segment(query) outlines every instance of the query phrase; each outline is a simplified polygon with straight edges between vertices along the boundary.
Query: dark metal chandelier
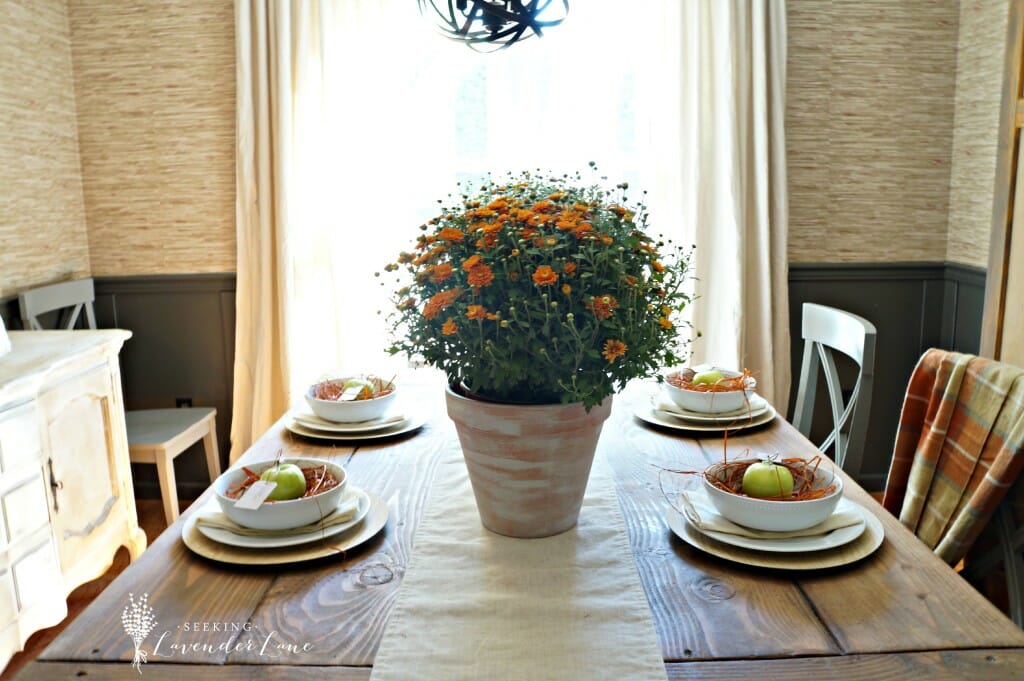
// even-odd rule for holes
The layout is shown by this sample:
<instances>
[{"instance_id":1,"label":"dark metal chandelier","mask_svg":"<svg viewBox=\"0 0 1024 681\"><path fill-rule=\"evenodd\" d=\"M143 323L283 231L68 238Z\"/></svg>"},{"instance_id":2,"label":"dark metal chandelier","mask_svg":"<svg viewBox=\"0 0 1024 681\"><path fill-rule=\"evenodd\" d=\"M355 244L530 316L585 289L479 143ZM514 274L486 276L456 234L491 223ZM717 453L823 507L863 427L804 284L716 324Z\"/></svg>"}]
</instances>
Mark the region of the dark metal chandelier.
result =
<instances>
[{"instance_id":1,"label":"dark metal chandelier","mask_svg":"<svg viewBox=\"0 0 1024 681\"><path fill-rule=\"evenodd\" d=\"M561 24L568 12L568 0L417 0L421 13L431 16L437 21L439 27L447 37L462 42L479 51L489 52L507 48L516 42L534 35L541 36L544 29Z\"/></svg>"}]
</instances>

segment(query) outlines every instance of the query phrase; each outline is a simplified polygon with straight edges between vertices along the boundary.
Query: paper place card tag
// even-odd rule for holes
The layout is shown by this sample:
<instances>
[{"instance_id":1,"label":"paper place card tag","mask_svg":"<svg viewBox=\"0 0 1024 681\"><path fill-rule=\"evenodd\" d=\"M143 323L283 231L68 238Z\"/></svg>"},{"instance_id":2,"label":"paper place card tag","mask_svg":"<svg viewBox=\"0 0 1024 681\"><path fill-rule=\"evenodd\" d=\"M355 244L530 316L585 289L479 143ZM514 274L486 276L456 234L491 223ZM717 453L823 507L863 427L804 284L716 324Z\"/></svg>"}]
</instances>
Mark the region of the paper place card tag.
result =
<instances>
[{"instance_id":1,"label":"paper place card tag","mask_svg":"<svg viewBox=\"0 0 1024 681\"><path fill-rule=\"evenodd\" d=\"M242 496L235 502L234 507L241 509L253 510L260 507L267 497L277 486L277 482L260 480L251 484Z\"/></svg>"},{"instance_id":2,"label":"paper place card tag","mask_svg":"<svg viewBox=\"0 0 1024 681\"><path fill-rule=\"evenodd\" d=\"M359 395L362 391L364 386L358 385L344 390L339 399L339 401L354 401Z\"/></svg>"}]
</instances>

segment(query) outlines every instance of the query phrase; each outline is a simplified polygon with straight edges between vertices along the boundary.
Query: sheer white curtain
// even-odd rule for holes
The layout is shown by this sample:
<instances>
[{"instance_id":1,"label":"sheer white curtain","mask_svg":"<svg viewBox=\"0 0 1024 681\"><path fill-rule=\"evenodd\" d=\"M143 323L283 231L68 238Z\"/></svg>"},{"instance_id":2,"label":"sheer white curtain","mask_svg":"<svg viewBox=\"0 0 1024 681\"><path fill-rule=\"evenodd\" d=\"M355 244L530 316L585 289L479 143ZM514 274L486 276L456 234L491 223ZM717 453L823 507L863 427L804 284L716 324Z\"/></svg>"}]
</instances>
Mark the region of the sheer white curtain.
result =
<instances>
[{"instance_id":1,"label":"sheer white curtain","mask_svg":"<svg viewBox=\"0 0 1024 681\"><path fill-rule=\"evenodd\" d=\"M771 338L742 331L748 305L786 306L767 284L761 297L750 295L767 280L757 257L751 286L745 269L758 246L746 234L767 230L766 237L785 245L784 204L781 220L766 197L745 195L785 187L766 176L785 167L768 163L760 128L745 108L759 103L752 80L777 86L778 72L767 79L766 52L747 53L770 41L749 20L745 0L688 2L593 0L573 3L567 20L540 39L533 38L499 53L479 54L441 37L419 13L413 0L284 1L237 0L239 58L239 262L235 410L231 453L234 458L321 374L336 370L399 372L405 360L386 356L388 292L374 275L414 242L418 226L435 214L440 199L457 190L456 182L530 168L572 172L594 161L610 182L629 181L635 200L646 189L652 229L682 244L697 244L698 264L722 258L720 271L698 266L696 320L705 336L693 346L698 357L758 370L763 385L772 368L763 364L782 350ZM754 1L764 12L781 2ZM734 73L723 66L722 60L738 62ZM769 344L763 353L750 350L762 341Z\"/></svg>"},{"instance_id":2,"label":"sheer white curtain","mask_svg":"<svg viewBox=\"0 0 1024 681\"><path fill-rule=\"evenodd\" d=\"M704 337L693 345L694 361L749 368L758 378L759 392L784 411L788 402L790 371L786 246L788 218L784 126L786 43L785 3L775 0L704 0L681 3L681 109L678 121L682 138L681 208L685 229L695 234L697 291L701 297L694 306L694 324Z\"/></svg>"}]
</instances>

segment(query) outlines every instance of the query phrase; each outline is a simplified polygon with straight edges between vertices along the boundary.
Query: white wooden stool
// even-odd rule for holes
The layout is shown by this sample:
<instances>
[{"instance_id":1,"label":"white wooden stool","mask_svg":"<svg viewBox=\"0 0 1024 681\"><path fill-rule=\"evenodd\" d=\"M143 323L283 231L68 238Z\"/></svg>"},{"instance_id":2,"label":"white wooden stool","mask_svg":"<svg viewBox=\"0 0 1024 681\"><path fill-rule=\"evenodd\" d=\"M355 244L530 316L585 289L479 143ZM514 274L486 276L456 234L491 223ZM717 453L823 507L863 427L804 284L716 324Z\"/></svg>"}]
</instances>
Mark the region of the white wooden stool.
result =
<instances>
[{"instance_id":1,"label":"white wooden stool","mask_svg":"<svg viewBox=\"0 0 1024 681\"><path fill-rule=\"evenodd\" d=\"M215 424L216 409L196 407L126 411L127 436L131 463L156 463L166 521L169 526L178 518L179 510L173 459L202 438L211 483L221 474Z\"/></svg>"}]
</instances>

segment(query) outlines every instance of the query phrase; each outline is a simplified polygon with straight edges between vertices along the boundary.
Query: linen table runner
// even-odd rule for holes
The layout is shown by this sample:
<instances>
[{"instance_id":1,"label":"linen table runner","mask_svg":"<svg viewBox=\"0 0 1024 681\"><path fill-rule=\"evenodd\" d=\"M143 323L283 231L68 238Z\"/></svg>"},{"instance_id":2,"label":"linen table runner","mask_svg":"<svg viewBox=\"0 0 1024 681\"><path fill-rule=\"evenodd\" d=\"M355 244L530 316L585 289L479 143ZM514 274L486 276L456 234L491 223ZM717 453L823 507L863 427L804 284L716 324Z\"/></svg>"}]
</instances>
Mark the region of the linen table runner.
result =
<instances>
[{"instance_id":1,"label":"linen table runner","mask_svg":"<svg viewBox=\"0 0 1024 681\"><path fill-rule=\"evenodd\" d=\"M371 681L441 680L446 681L579 681L664 681L667 677L647 600L638 576L609 468L599 451L595 461L577 527L562 534L542 539L513 539L488 532L480 522L461 452L455 450L442 461L416 538L411 561L374 664Z\"/></svg>"}]
</instances>

